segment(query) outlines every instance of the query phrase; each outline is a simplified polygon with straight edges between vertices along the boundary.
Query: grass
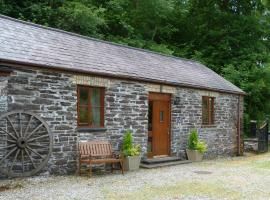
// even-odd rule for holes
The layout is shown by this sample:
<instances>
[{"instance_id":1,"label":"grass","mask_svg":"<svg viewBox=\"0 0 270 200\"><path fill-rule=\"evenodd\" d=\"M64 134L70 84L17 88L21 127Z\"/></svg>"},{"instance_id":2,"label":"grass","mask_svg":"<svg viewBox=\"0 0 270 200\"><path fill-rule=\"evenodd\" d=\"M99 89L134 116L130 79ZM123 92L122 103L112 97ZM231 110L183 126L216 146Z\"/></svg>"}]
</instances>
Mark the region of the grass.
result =
<instances>
[{"instance_id":1,"label":"grass","mask_svg":"<svg viewBox=\"0 0 270 200\"><path fill-rule=\"evenodd\" d=\"M270 170L270 161L264 161L260 162L257 162L253 164L254 167L260 169L266 170ZM268 172L269 174L269 171Z\"/></svg>"},{"instance_id":2,"label":"grass","mask_svg":"<svg viewBox=\"0 0 270 200\"><path fill-rule=\"evenodd\" d=\"M9 184L0 185L0 192L2 192L12 189L19 189L23 188L23 185L19 183L13 184L11 184L7 183Z\"/></svg>"},{"instance_id":3,"label":"grass","mask_svg":"<svg viewBox=\"0 0 270 200\"><path fill-rule=\"evenodd\" d=\"M231 189L222 187L222 184L218 183L213 183L197 181L192 181L188 182L181 182L173 185L161 186L152 186L148 185L143 188L136 191L128 192L112 192L108 190L105 190L107 199L132 199L136 200L145 199L143 200L158 199L171 198L173 199L181 197L194 196L198 197L202 196L206 196L219 199L222 198L228 198L232 200L242 198L242 194L236 190Z\"/></svg>"},{"instance_id":4,"label":"grass","mask_svg":"<svg viewBox=\"0 0 270 200\"><path fill-rule=\"evenodd\" d=\"M160 186L152 183L145 184L144 186L136 188L136 187L131 190L129 188L116 192L109 187L105 188L103 191L105 195L106 199L135 199L143 199L147 200L158 199L181 199L187 197L195 197L199 199L203 197L208 197L214 199L227 199L231 200L238 199L255 199L259 198L266 199L270 196L270 192L268 192L260 182L256 183L256 181L264 178L264 174L268 174L270 169L270 156L269 153L260 155L249 154L243 157L235 157L230 160L208 161L194 164L194 166L199 166L201 170L208 170L214 172L215 179L208 179L201 175L194 179ZM253 175L257 173L256 180L250 180L248 175ZM215 168L223 169L217 174L215 174ZM242 168L245 169L245 174L240 173ZM251 189L245 190L246 187Z\"/></svg>"},{"instance_id":5,"label":"grass","mask_svg":"<svg viewBox=\"0 0 270 200\"><path fill-rule=\"evenodd\" d=\"M119 174L115 175L103 175L102 170L90 178L87 176L83 177L73 176L53 177L49 179L44 179L31 181L25 180L7 181L0 183L0 191L12 190L11 192L22 192L20 190L16 191L22 187L26 190L30 188L38 190L48 188L48 184L51 187L59 188L58 195L59 199L65 199L65 190L72 190L68 192L88 192L92 195L93 189L97 191L96 195L103 199L110 199L114 200L122 199L143 200L166 199L202 199L202 198L235 200L236 199L269 199L270 194L269 187L270 180L269 176L270 170L270 153L256 155L254 154L247 154L243 157L223 158L215 160L210 160L199 163L194 163L177 167L172 167L148 170L142 170L141 173L136 172L132 173L128 173L123 176ZM208 173L194 173L197 171L208 171L212 173ZM74 200L80 199L75 196L70 198ZM149 178L149 173L152 174L154 179ZM37 196L37 199L42 199L41 196ZM91 195L88 195L89 199L91 199ZM49 196L54 194L50 192ZM82 186L82 191L79 190Z\"/></svg>"}]
</instances>

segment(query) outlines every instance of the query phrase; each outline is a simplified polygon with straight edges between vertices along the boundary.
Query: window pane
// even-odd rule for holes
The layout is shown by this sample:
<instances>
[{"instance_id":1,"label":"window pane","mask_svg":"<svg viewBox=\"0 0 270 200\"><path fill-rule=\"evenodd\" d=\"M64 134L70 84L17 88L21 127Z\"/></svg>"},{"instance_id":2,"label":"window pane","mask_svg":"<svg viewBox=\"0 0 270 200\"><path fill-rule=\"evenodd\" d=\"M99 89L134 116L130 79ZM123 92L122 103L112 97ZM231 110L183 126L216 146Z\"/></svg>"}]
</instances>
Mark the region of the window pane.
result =
<instances>
[{"instance_id":1,"label":"window pane","mask_svg":"<svg viewBox=\"0 0 270 200\"><path fill-rule=\"evenodd\" d=\"M163 122L164 120L164 111L160 111L160 122Z\"/></svg>"},{"instance_id":2,"label":"window pane","mask_svg":"<svg viewBox=\"0 0 270 200\"><path fill-rule=\"evenodd\" d=\"M79 123L83 124L87 124L87 126L89 122L88 117L89 119L89 115L88 112L89 114L87 107L80 107L79 110Z\"/></svg>"},{"instance_id":3,"label":"window pane","mask_svg":"<svg viewBox=\"0 0 270 200\"><path fill-rule=\"evenodd\" d=\"M100 98L103 98L103 93L102 95L103 89L101 88L96 88L84 86L78 87L78 91L80 96L78 96L78 124L83 126L94 127L99 127L103 126L104 115L103 111L104 107L103 103L104 101Z\"/></svg>"},{"instance_id":4,"label":"window pane","mask_svg":"<svg viewBox=\"0 0 270 200\"><path fill-rule=\"evenodd\" d=\"M100 106L100 102L101 90L100 88L92 88L91 99L91 106L94 107L98 107Z\"/></svg>"},{"instance_id":5,"label":"window pane","mask_svg":"<svg viewBox=\"0 0 270 200\"><path fill-rule=\"evenodd\" d=\"M80 104L81 105L88 105L88 91L90 91L86 88L80 87L80 94L79 92L80 96L79 98Z\"/></svg>"},{"instance_id":6,"label":"window pane","mask_svg":"<svg viewBox=\"0 0 270 200\"><path fill-rule=\"evenodd\" d=\"M208 98L202 98L202 123L204 124L208 124L209 120L207 119L209 119L208 112Z\"/></svg>"},{"instance_id":7,"label":"window pane","mask_svg":"<svg viewBox=\"0 0 270 200\"><path fill-rule=\"evenodd\" d=\"M100 119L100 107L92 107L92 111L91 116L92 114L91 118L92 126L96 127L101 126Z\"/></svg>"}]
</instances>

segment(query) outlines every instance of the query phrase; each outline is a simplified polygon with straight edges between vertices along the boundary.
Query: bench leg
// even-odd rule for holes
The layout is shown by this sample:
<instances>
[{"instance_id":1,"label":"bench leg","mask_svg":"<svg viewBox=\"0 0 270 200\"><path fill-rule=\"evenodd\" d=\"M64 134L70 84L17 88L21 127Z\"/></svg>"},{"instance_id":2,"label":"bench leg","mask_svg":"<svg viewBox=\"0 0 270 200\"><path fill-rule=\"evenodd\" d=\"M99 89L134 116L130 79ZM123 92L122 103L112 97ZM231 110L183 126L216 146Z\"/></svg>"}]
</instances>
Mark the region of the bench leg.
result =
<instances>
[{"instance_id":1,"label":"bench leg","mask_svg":"<svg viewBox=\"0 0 270 200\"><path fill-rule=\"evenodd\" d=\"M114 163L111 163L111 173L115 172L114 171Z\"/></svg>"},{"instance_id":2,"label":"bench leg","mask_svg":"<svg viewBox=\"0 0 270 200\"><path fill-rule=\"evenodd\" d=\"M79 160L79 167L78 165L79 169L79 176L81 176L81 162Z\"/></svg>"}]
</instances>

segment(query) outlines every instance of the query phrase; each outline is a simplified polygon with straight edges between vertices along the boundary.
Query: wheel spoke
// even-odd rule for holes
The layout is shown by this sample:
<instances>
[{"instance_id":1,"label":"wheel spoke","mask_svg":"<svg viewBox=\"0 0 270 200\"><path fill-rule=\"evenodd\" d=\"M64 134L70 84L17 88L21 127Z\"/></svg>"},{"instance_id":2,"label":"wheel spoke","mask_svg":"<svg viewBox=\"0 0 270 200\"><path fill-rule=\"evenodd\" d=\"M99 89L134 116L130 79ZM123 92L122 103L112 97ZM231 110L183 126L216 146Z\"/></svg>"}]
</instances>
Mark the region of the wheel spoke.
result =
<instances>
[{"instance_id":1,"label":"wheel spoke","mask_svg":"<svg viewBox=\"0 0 270 200\"><path fill-rule=\"evenodd\" d=\"M8 121L12 127L16 136L19 137L19 136L15 128L13 123L11 121L9 117L10 116L5 117L9 120Z\"/></svg>"},{"instance_id":2,"label":"wheel spoke","mask_svg":"<svg viewBox=\"0 0 270 200\"><path fill-rule=\"evenodd\" d=\"M10 133L5 130L4 129L0 127L0 131L4 132L10 136L14 139L17 140L17 138Z\"/></svg>"},{"instance_id":3,"label":"wheel spoke","mask_svg":"<svg viewBox=\"0 0 270 200\"><path fill-rule=\"evenodd\" d=\"M17 149L16 147L14 148L8 153L0 160L0 164L10 155Z\"/></svg>"},{"instance_id":4,"label":"wheel spoke","mask_svg":"<svg viewBox=\"0 0 270 200\"><path fill-rule=\"evenodd\" d=\"M12 143L16 143L16 141L15 140L5 139L1 139L1 141L7 141Z\"/></svg>"},{"instance_id":5,"label":"wheel spoke","mask_svg":"<svg viewBox=\"0 0 270 200\"><path fill-rule=\"evenodd\" d=\"M28 146L26 148L30 149L29 150L37 155L43 159L45 159L43 158L45 157L40 154L35 150Z\"/></svg>"},{"instance_id":6,"label":"wheel spoke","mask_svg":"<svg viewBox=\"0 0 270 200\"><path fill-rule=\"evenodd\" d=\"M33 138L27 141L27 142L31 142L35 140L47 137L50 137L48 135L44 135L42 136L38 136L40 137Z\"/></svg>"},{"instance_id":7,"label":"wheel spoke","mask_svg":"<svg viewBox=\"0 0 270 200\"><path fill-rule=\"evenodd\" d=\"M25 151L31 162L34 168L37 168L34 163L34 162L27 149L25 149Z\"/></svg>"},{"instance_id":8,"label":"wheel spoke","mask_svg":"<svg viewBox=\"0 0 270 200\"><path fill-rule=\"evenodd\" d=\"M16 146L16 144L13 144L5 147L1 147L0 150L5 149L6 149Z\"/></svg>"},{"instance_id":9,"label":"wheel spoke","mask_svg":"<svg viewBox=\"0 0 270 200\"><path fill-rule=\"evenodd\" d=\"M48 133L46 132L48 131L40 131L42 132L38 132L38 134ZM28 139L28 136L27 137Z\"/></svg>"},{"instance_id":10,"label":"wheel spoke","mask_svg":"<svg viewBox=\"0 0 270 200\"><path fill-rule=\"evenodd\" d=\"M48 145L45 146L37 144L31 144L31 143L27 145L31 146L40 147L41 148L48 149Z\"/></svg>"},{"instance_id":11,"label":"wheel spoke","mask_svg":"<svg viewBox=\"0 0 270 200\"><path fill-rule=\"evenodd\" d=\"M9 171L11 171L14 165L16 160L17 160L18 154L20 153L20 149L17 149L17 151L12 163L9 169Z\"/></svg>"},{"instance_id":12,"label":"wheel spoke","mask_svg":"<svg viewBox=\"0 0 270 200\"><path fill-rule=\"evenodd\" d=\"M24 173L24 150L22 148L21 152L21 156L22 168L22 173Z\"/></svg>"},{"instance_id":13,"label":"wheel spoke","mask_svg":"<svg viewBox=\"0 0 270 200\"><path fill-rule=\"evenodd\" d=\"M20 133L20 137L24 136L23 135L22 132L22 128L21 117L21 113L19 113L19 119Z\"/></svg>"},{"instance_id":14,"label":"wheel spoke","mask_svg":"<svg viewBox=\"0 0 270 200\"><path fill-rule=\"evenodd\" d=\"M43 124L41 124L31 132L26 138L29 139L37 130L43 126Z\"/></svg>"},{"instance_id":15,"label":"wheel spoke","mask_svg":"<svg viewBox=\"0 0 270 200\"><path fill-rule=\"evenodd\" d=\"M26 136L28 132L28 130L32 121L33 117L32 115L29 120L28 124L24 132L24 135L22 136Z\"/></svg>"}]
</instances>

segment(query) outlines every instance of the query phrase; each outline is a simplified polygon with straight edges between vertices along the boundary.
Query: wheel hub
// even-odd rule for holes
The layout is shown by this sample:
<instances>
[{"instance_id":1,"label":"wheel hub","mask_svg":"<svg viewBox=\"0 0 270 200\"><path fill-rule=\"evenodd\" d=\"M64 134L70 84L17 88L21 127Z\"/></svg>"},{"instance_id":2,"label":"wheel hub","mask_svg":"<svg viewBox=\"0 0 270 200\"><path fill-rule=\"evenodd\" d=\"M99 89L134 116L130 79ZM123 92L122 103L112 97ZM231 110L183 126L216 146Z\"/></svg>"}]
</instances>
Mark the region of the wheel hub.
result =
<instances>
[{"instance_id":1,"label":"wheel hub","mask_svg":"<svg viewBox=\"0 0 270 200\"><path fill-rule=\"evenodd\" d=\"M27 144L27 142L26 138L22 137L21 137L17 139L17 146L22 149L26 148Z\"/></svg>"}]
</instances>

